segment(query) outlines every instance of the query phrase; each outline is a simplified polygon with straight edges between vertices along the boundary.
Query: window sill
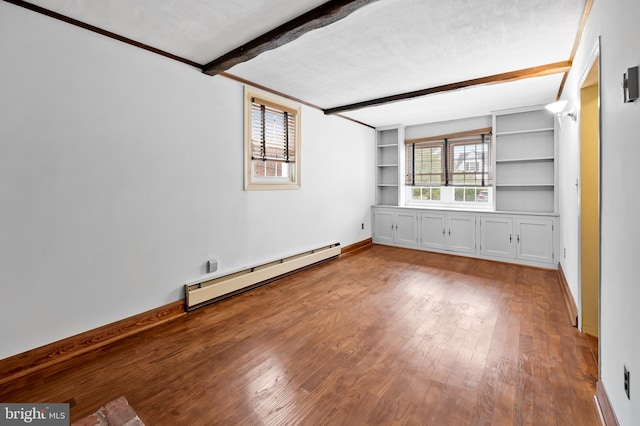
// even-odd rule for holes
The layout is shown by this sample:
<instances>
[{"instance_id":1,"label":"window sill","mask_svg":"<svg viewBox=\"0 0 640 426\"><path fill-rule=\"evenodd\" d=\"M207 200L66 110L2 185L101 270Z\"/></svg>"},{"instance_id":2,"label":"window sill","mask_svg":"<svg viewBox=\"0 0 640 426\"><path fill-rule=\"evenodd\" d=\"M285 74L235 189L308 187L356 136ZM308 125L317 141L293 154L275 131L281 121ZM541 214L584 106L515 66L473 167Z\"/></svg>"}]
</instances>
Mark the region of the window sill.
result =
<instances>
[{"instance_id":1,"label":"window sill","mask_svg":"<svg viewBox=\"0 0 640 426\"><path fill-rule=\"evenodd\" d=\"M495 211L494 207L491 203L487 203L487 205L481 205L473 204L473 205L462 203L431 203L407 202L404 207L411 208L431 209L436 210L468 211L486 211L491 212Z\"/></svg>"},{"instance_id":2,"label":"window sill","mask_svg":"<svg viewBox=\"0 0 640 426\"><path fill-rule=\"evenodd\" d=\"M257 183L252 183L245 186L245 191L249 191L272 190L298 190L301 188L299 184L294 183L286 184L271 183L271 184L267 183L263 183L255 184Z\"/></svg>"}]
</instances>

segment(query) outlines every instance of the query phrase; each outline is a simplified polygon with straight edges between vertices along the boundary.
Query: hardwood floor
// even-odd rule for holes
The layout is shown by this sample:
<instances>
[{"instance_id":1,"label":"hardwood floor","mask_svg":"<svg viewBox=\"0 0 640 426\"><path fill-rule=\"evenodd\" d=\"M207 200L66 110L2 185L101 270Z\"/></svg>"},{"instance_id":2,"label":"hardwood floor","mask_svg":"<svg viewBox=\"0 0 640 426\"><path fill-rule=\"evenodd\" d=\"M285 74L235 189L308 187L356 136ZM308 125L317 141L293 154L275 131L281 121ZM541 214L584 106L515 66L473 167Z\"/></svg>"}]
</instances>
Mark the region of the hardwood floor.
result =
<instances>
[{"instance_id":1,"label":"hardwood floor","mask_svg":"<svg viewBox=\"0 0 640 426\"><path fill-rule=\"evenodd\" d=\"M569 324L556 272L459 257L375 245L370 248L196 311L165 325L144 332L62 364L12 382L0 389L0 402L71 402L72 421L82 418L116 397L124 395L146 425L368 424L485 425L599 425L593 401L598 371L587 338Z\"/></svg>"}]
</instances>

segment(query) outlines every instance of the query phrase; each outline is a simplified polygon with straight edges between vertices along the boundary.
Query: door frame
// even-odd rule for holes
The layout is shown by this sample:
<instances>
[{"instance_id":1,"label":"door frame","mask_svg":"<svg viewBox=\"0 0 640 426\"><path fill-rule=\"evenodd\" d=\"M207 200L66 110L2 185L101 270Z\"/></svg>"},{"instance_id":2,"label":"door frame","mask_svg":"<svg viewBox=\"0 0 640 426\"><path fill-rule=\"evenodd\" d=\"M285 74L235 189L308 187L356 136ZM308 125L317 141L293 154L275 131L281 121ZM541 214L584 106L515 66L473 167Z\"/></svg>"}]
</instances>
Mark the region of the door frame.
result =
<instances>
[{"instance_id":1,"label":"door frame","mask_svg":"<svg viewBox=\"0 0 640 426\"><path fill-rule=\"evenodd\" d=\"M598 353L601 353L601 284L602 270L601 272L602 257L601 252L602 230L602 170L603 166L602 155L602 84L601 37L599 36L586 61L585 66L582 71L578 86L578 105L582 106L581 91L587 78L596 62L598 66L598 167L598 237L598 300ZM579 179L578 206L577 204L578 216L578 300L579 305L578 316L578 327L582 332L582 213L582 199L581 195L582 181ZM580 132L579 121L578 124L578 132L579 138L578 149L579 157L582 150L582 136ZM580 177L582 167L581 160L578 163L578 172ZM601 363L598 361L598 374L601 375ZM576 117L581 120L579 112Z\"/></svg>"}]
</instances>

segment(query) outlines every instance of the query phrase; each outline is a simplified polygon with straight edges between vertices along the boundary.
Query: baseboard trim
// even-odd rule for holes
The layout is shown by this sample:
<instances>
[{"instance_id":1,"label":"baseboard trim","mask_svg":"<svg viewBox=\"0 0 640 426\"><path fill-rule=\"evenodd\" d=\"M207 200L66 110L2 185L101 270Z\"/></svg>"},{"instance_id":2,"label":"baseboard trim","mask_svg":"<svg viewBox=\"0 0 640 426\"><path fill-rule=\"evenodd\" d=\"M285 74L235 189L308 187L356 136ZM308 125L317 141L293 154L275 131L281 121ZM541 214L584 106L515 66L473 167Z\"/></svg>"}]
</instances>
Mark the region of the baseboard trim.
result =
<instances>
[{"instance_id":1,"label":"baseboard trim","mask_svg":"<svg viewBox=\"0 0 640 426\"><path fill-rule=\"evenodd\" d=\"M572 295L567 281L562 268L561 264L558 264L558 279L562 292L563 297L567 311L569 315L571 324L575 327L579 326L578 325L578 310L574 299Z\"/></svg>"},{"instance_id":2,"label":"baseboard trim","mask_svg":"<svg viewBox=\"0 0 640 426\"><path fill-rule=\"evenodd\" d=\"M594 397L594 401L597 409L601 417L604 426L619 426L619 423L615 414L612 407L603 384L601 380L598 380L596 384L596 394Z\"/></svg>"},{"instance_id":3,"label":"baseboard trim","mask_svg":"<svg viewBox=\"0 0 640 426\"><path fill-rule=\"evenodd\" d=\"M372 238L368 238L368 239L346 246L342 248L340 256L341 258L346 256L351 255L359 251L373 246Z\"/></svg>"},{"instance_id":4,"label":"baseboard trim","mask_svg":"<svg viewBox=\"0 0 640 426\"><path fill-rule=\"evenodd\" d=\"M0 385L4 384L51 366L61 363L75 357L97 349L122 339L176 319L186 314L184 310L184 299L160 307L68 338L0 360Z\"/></svg>"}]
</instances>

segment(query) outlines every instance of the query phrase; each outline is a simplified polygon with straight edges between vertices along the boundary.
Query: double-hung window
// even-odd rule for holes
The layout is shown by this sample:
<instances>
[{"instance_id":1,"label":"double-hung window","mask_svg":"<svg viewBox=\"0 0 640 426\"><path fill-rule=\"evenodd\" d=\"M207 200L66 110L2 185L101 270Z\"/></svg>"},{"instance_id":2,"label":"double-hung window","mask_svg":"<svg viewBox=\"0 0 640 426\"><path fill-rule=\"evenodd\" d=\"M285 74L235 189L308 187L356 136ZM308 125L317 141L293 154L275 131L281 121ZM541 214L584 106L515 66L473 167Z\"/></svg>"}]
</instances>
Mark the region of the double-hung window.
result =
<instances>
[{"instance_id":1,"label":"double-hung window","mask_svg":"<svg viewBox=\"0 0 640 426\"><path fill-rule=\"evenodd\" d=\"M300 106L293 102L267 93L245 88L245 190L280 189L300 189Z\"/></svg>"},{"instance_id":2,"label":"double-hung window","mask_svg":"<svg viewBox=\"0 0 640 426\"><path fill-rule=\"evenodd\" d=\"M481 129L476 131L462 132L458 134L410 140L406 141L405 176L406 198L408 203L457 204L473 205L477 207L490 207L492 203L491 129Z\"/></svg>"}]
</instances>

